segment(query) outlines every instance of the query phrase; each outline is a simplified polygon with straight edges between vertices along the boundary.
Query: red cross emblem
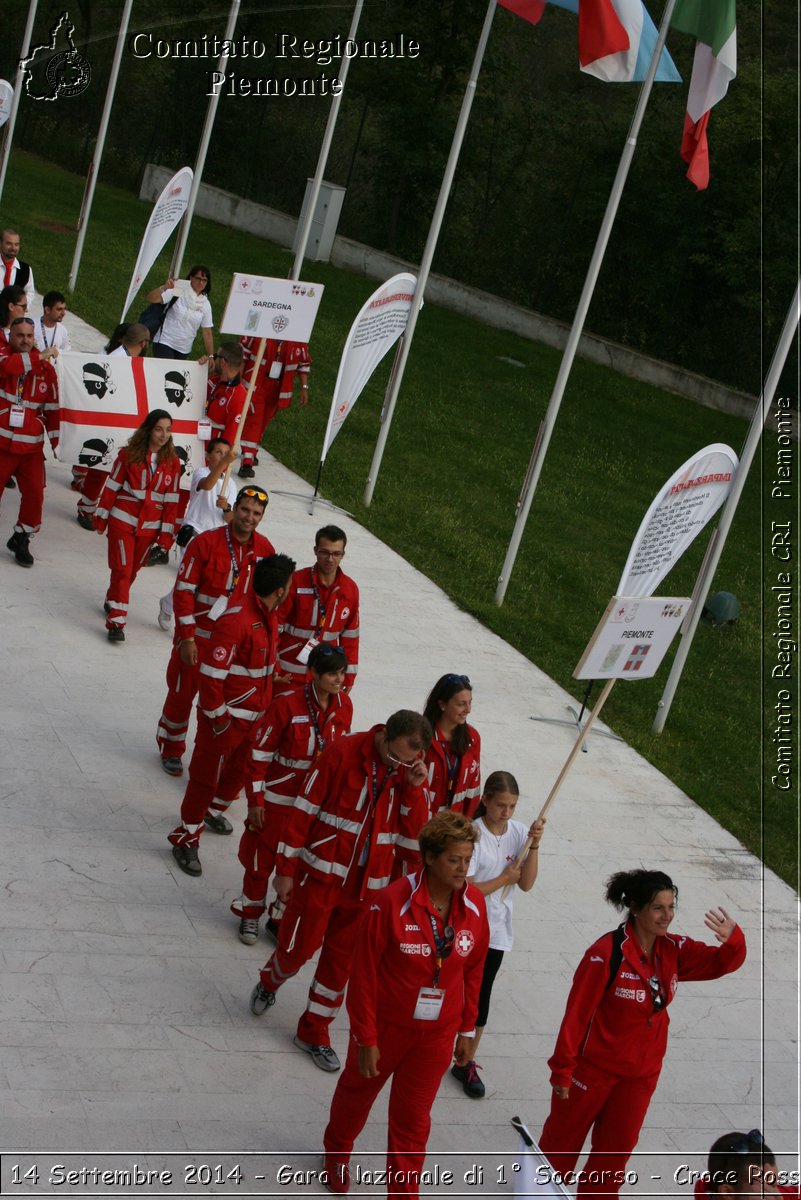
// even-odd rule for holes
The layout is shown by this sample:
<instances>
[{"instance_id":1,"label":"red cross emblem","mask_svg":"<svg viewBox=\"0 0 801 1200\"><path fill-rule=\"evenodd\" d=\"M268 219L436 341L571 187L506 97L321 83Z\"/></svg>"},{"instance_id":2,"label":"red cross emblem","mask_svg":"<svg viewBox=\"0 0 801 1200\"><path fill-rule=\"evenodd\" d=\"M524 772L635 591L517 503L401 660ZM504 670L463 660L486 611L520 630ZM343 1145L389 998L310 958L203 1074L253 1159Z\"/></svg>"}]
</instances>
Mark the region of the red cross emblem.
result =
<instances>
[{"instance_id":1,"label":"red cross emblem","mask_svg":"<svg viewBox=\"0 0 801 1200\"><path fill-rule=\"evenodd\" d=\"M475 942L473 934L468 930L462 930L456 935L454 944L456 951L460 956L465 957L470 953L474 946Z\"/></svg>"}]
</instances>

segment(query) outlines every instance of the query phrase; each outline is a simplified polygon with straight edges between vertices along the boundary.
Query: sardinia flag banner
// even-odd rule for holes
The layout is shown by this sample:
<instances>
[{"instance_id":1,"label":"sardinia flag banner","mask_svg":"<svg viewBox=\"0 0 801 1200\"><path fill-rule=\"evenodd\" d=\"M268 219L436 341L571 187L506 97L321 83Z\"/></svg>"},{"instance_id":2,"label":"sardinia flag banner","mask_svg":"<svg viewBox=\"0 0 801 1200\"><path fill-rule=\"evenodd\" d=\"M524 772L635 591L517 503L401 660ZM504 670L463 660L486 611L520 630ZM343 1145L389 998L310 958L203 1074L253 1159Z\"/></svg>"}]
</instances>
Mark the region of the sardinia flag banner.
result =
<instances>
[{"instance_id":1,"label":"sardinia flag banner","mask_svg":"<svg viewBox=\"0 0 801 1200\"><path fill-rule=\"evenodd\" d=\"M110 471L117 453L152 410L161 408L171 414L173 440L184 467L182 478L188 484L193 469L204 464L203 444L198 437L198 421L204 414L207 373L205 367L187 360L147 359L116 355L70 353L59 355L56 366L59 380L61 430L57 457L63 462Z\"/></svg>"},{"instance_id":2,"label":"sardinia flag banner","mask_svg":"<svg viewBox=\"0 0 801 1200\"><path fill-rule=\"evenodd\" d=\"M657 29L641 0L547 0L552 4L578 15L578 45L581 70L605 82L640 82L644 80L657 42ZM498 0L501 5L532 23L537 23L545 10L545 0ZM681 77L667 50L663 49L656 77L657 82L680 83Z\"/></svg>"}]
</instances>

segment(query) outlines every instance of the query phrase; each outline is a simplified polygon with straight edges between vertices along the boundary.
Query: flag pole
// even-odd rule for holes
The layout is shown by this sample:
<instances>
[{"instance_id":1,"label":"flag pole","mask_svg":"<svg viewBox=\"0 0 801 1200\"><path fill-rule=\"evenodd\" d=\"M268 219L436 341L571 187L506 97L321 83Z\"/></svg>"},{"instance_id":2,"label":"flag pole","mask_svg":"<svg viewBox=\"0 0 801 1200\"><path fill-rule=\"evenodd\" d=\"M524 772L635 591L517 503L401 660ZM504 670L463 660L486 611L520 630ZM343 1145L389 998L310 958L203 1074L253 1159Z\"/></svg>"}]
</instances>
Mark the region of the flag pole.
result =
<instances>
[{"instance_id":1,"label":"flag pole","mask_svg":"<svg viewBox=\"0 0 801 1200\"><path fill-rule=\"evenodd\" d=\"M116 46L99 129L88 173L78 221L78 235L67 285L69 291L73 292L76 284L98 175L100 168L110 116L114 98L133 0L125 0Z\"/></svg>"},{"instance_id":2,"label":"flag pole","mask_svg":"<svg viewBox=\"0 0 801 1200\"><path fill-rule=\"evenodd\" d=\"M170 279L179 277L201 181L220 96L221 89L217 89L210 98L206 116L196 158L192 183L186 211L182 219L169 272ZM232 0L224 38L223 51L217 63L217 73L225 75L229 56L227 52L228 43L232 40L240 5L240 0Z\"/></svg>"},{"instance_id":3,"label":"flag pole","mask_svg":"<svg viewBox=\"0 0 801 1200\"><path fill-rule=\"evenodd\" d=\"M667 36L676 0L667 0L649 68L641 89L594 250L542 427L538 453L528 472L530 479L523 503L518 512L510 542L495 592L495 603L499 607L503 604L509 581L517 556L557 416L583 331L586 318L636 147L637 139Z\"/></svg>"},{"instance_id":4,"label":"flag pole","mask_svg":"<svg viewBox=\"0 0 801 1200\"><path fill-rule=\"evenodd\" d=\"M341 101L350 65L350 57L345 57L339 75L342 86L338 94L333 96L315 173L304 216L299 228L298 241L292 272L290 278L294 281L299 280L322 184L328 156L336 125ZM357 0L348 35L349 42L355 40L364 0Z\"/></svg>"},{"instance_id":5,"label":"flag pole","mask_svg":"<svg viewBox=\"0 0 801 1200\"><path fill-rule=\"evenodd\" d=\"M2 197L21 95L23 80L25 72L22 63L30 55L30 46L37 8L38 0L30 0L29 8L15 80L10 115L5 127L5 134L2 155L0 159L0 199Z\"/></svg>"},{"instance_id":6,"label":"flag pole","mask_svg":"<svg viewBox=\"0 0 801 1200\"><path fill-rule=\"evenodd\" d=\"M652 732L662 733L670 710L714 574L719 562L749 470L757 449L785 363L796 334L801 313L801 283L797 283L796 290L785 320L765 381L762 393L757 403L740 457L740 461L718 524L714 547L703 564L696 587L697 600L693 604L687 628L682 637L662 696L658 704Z\"/></svg>"},{"instance_id":7,"label":"flag pole","mask_svg":"<svg viewBox=\"0 0 801 1200\"><path fill-rule=\"evenodd\" d=\"M397 368L390 380L385 399L384 414L362 501L367 507L371 504L382 459L413 338L418 315L422 306L431 266L458 162L496 7L496 0L489 0L488 8L463 99L458 121L419 271Z\"/></svg>"}]
</instances>

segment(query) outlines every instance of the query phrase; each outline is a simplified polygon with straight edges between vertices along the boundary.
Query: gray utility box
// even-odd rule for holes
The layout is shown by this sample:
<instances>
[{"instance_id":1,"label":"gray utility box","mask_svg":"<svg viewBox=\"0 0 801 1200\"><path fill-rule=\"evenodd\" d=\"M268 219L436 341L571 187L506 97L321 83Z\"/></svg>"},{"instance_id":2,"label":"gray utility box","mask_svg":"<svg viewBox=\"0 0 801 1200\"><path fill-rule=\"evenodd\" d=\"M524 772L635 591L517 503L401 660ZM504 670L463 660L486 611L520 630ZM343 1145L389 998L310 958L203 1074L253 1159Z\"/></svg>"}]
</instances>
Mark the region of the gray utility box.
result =
<instances>
[{"instance_id":1,"label":"gray utility box","mask_svg":"<svg viewBox=\"0 0 801 1200\"><path fill-rule=\"evenodd\" d=\"M329 262L341 211L345 196L345 188L328 182L322 181L315 212L312 221L305 257L313 261ZM313 185L313 179L308 179L302 208L292 251L297 251L299 235L305 218Z\"/></svg>"}]
</instances>

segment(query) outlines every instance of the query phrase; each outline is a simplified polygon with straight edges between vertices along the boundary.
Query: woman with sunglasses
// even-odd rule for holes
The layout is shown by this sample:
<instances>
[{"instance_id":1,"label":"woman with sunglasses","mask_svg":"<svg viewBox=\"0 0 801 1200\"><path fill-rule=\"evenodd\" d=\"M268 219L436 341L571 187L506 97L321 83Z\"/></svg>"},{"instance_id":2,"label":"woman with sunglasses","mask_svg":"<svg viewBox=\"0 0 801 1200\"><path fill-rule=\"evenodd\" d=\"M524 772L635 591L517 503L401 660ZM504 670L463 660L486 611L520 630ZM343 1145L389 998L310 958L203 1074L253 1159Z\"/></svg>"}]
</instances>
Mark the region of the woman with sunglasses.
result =
<instances>
[{"instance_id":1,"label":"woman with sunglasses","mask_svg":"<svg viewBox=\"0 0 801 1200\"><path fill-rule=\"evenodd\" d=\"M211 273L206 265L195 265L190 269L188 278L189 288L184 285L179 289L174 278L168 279L164 286L153 289L147 296L149 303L161 303L167 305L161 324L152 337L152 353L155 358L186 359L190 354L199 329L202 335L206 355L211 356L214 350L213 335L213 318L209 299L211 288Z\"/></svg>"},{"instance_id":2,"label":"woman with sunglasses","mask_svg":"<svg viewBox=\"0 0 801 1200\"><path fill-rule=\"evenodd\" d=\"M365 1124L375 1099L391 1075L388 1122L387 1193L417 1197L430 1127L430 1109L453 1056L460 1065L470 1060L480 983L489 935L483 895L467 883L467 874L477 834L474 824L458 813L443 810L420 830L419 845L424 864L421 874L404 877L374 895L361 926L347 993L351 1032L347 1062L332 1101L329 1122L324 1134L326 1184L329 1190L341 1194L349 1190L349 1162L355 1141Z\"/></svg>"},{"instance_id":3,"label":"woman with sunglasses","mask_svg":"<svg viewBox=\"0 0 801 1200\"><path fill-rule=\"evenodd\" d=\"M150 413L118 454L99 500L95 518L97 533L108 533L108 560L111 576L104 604L108 641L124 642L131 586L141 567L165 560L174 538L174 525L177 512L180 465L171 436L172 419L168 412L156 408Z\"/></svg>"},{"instance_id":4,"label":"woman with sunglasses","mask_svg":"<svg viewBox=\"0 0 801 1200\"><path fill-rule=\"evenodd\" d=\"M250 946L257 941L260 918L267 908L267 889L287 823L308 771L326 745L350 731L353 714L352 702L344 690L347 664L346 655L340 646L326 643L315 647L309 656L307 680L301 689L291 689L276 696L266 713L259 737L251 752L247 782L248 814L239 848L239 861L245 869L242 895L231 904L231 911L240 918L239 939ZM279 925L285 906L276 896L270 905L266 925L268 933L277 941Z\"/></svg>"},{"instance_id":5,"label":"woman with sunglasses","mask_svg":"<svg viewBox=\"0 0 801 1200\"><path fill-rule=\"evenodd\" d=\"M466 675L446 674L439 679L426 700L424 714L434 730L434 737L427 755L429 810L431 816L445 808L472 816L478 803L480 792L480 735L467 721L472 706L472 685Z\"/></svg>"},{"instance_id":6,"label":"woman with sunglasses","mask_svg":"<svg viewBox=\"0 0 801 1200\"><path fill-rule=\"evenodd\" d=\"M578 1182L578 1195L616 1195L624 1181L626 1164L637 1143L666 1050L669 1019L667 1008L674 998L680 981L712 980L739 969L747 955L743 932L723 908L706 912L704 921L720 944L716 947L668 932L674 917L678 890L665 872L638 869L615 874L607 881L606 900L620 911L629 910L625 923L590 946L576 971L550 1067L553 1092L550 1113L539 1140L540 1149L569 1185ZM571 1175L590 1127L593 1131L590 1156L575 1180Z\"/></svg>"}]
</instances>

